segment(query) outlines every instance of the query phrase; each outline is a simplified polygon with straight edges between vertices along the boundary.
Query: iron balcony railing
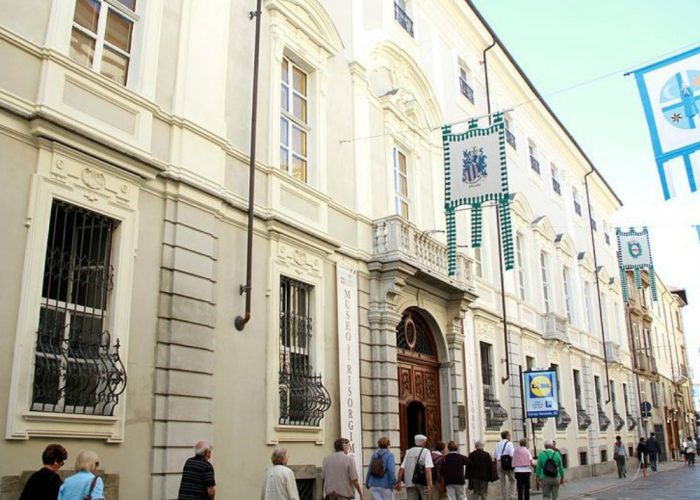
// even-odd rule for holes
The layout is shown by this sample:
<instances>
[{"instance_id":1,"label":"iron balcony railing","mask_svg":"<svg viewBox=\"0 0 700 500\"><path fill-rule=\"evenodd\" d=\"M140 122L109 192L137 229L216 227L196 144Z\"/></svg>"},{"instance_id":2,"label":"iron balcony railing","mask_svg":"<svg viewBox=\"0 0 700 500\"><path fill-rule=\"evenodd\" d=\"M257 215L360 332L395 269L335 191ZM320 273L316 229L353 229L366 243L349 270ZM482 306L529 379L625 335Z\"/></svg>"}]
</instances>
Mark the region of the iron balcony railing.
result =
<instances>
[{"instance_id":1,"label":"iron balcony railing","mask_svg":"<svg viewBox=\"0 0 700 500\"><path fill-rule=\"evenodd\" d=\"M323 384L321 375L291 373L285 370L280 370L279 377L280 414L279 423L285 425L318 426L325 413L331 407L331 396Z\"/></svg>"},{"instance_id":2,"label":"iron balcony railing","mask_svg":"<svg viewBox=\"0 0 700 500\"><path fill-rule=\"evenodd\" d=\"M413 23L412 19L408 15L396 2L394 5L395 16L395 20L413 37L414 36Z\"/></svg>"},{"instance_id":3,"label":"iron balcony railing","mask_svg":"<svg viewBox=\"0 0 700 500\"><path fill-rule=\"evenodd\" d=\"M512 131L506 128L505 132L506 138L507 143L511 145L514 149L517 149L515 136Z\"/></svg>"},{"instance_id":4,"label":"iron balcony railing","mask_svg":"<svg viewBox=\"0 0 700 500\"><path fill-rule=\"evenodd\" d=\"M460 90L463 96L464 96L473 104L475 103L474 92L473 88L462 78L460 77L459 81L460 83Z\"/></svg>"}]
</instances>

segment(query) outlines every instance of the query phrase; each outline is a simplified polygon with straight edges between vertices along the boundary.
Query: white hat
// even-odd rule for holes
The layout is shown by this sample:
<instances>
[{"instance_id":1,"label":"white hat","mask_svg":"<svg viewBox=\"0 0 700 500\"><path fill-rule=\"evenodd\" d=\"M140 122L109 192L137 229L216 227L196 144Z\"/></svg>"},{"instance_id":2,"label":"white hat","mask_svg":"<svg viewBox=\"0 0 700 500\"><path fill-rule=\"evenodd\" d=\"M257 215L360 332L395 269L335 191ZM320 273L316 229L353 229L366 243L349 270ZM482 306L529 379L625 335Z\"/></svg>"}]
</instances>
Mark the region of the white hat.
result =
<instances>
[{"instance_id":1,"label":"white hat","mask_svg":"<svg viewBox=\"0 0 700 500\"><path fill-rule=\"evenodd\" d=\"M418 434L414 436L414 440L416 444L420 443L424 443L428 440L427 436L420 434Z\"/></svg>"}]
</instances>

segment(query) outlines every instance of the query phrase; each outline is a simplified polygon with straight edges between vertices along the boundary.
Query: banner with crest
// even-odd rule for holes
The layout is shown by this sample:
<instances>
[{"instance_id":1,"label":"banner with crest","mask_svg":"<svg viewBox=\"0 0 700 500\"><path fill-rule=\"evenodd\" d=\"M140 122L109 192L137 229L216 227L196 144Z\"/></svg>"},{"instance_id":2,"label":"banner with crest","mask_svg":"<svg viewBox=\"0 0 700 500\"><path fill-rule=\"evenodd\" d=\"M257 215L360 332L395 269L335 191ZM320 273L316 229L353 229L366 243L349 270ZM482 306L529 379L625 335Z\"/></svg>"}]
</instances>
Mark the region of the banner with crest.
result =
<instances>
[{"instance_id":1,"label":"banner with crest","mask_svg":"<svg viewBox=\"0 0 700 500\"><path fill-rule=\"evenodd\" d=\"M635 286L638 290L642 288L641 269L648 269L652 299L657 301L657 293L655 275L648 229L644 226L640 232L636 231L634 227L630 227L628 231L625 231L620 228L616 228L617 244L617 254L621 277L621 285L624 301L628 301L629 293L626 271L633 271Z\"/></svg>"},{"instance_id":2,"label":"banner with crest","mask_svg":"<svg viewBox=\"0 0 700 500\"><path fill-rule=\"evenodd\" d=\"M506 271L513 269L514 260L511 221L510 216L505 144L505 125L502 114L495 114L492 125L486 128L478 128L477 120L470 120L468 130L462 133L453 134L450 125L442 127L445 170L445 207L448 249L448 267L450 276L454 276L456 269L456 211L461 207L471 207L471 247L480 247L482 236L482 204L492 201L498 205L501 238L503 245L503 254Z\"/></svg>"},{"instance_id":3,"label":"banner with crest","mask_svg":"<svg viewBox=\"0 0 700 500\"><path fill-rule=\"evenodd\" d=\"M690 50L670 57L634 71L635 77L643 106L665 200L671 197L671 190L666 176L665 163L674 158L683 158L685 171L691 192L697 191L697 187L692 158L695 152L700 151L700 46Z\"/></svg>"}]
</instances>

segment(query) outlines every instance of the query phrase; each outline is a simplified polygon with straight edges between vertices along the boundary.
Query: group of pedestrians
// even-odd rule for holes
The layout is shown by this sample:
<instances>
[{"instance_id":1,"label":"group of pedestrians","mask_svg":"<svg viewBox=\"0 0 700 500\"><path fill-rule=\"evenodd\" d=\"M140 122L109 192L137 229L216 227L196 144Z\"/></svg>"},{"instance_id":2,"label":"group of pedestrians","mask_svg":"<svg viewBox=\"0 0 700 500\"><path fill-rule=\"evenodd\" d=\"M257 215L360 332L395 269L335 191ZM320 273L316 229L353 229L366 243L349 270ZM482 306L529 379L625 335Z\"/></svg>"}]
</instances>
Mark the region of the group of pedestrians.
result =
<instances>
[{"instance_id":1,"label":"group of pedestrians","mask_svg":"<svg viewBox=\"0 0 700 500\"><path fill-rule=\"evenodd\" d=\"M689 437L683 440L682 445L682 449L681 451L684 456L686 464L689 466L695 466L695 459L697 452L698 448L700 448L700 436L696 435L695 438Z\"/></svg>"},{"instance_id":2,"label":"group of pedestrians","mask_svg":"<svg viewBox=\"0 0 700 500\"><path fill-rule=\"evenodd\" d=\"M24 487L19 500L101 500L105 498L103 480L96 474L100 463L98 455L92 450L83 450L78 453L75 464L75 473L69 477L63 482L58 472L68 459L68 452L61 444L49 444L42 453L42 468L31 475Z\"/></svg>"},{"instance_id":3,"label":"group of pedestrians","mask_svg":"<svg viewBox=\"0 0 700 500\"><path fill-rule=\"evenodd\" d=\"M656 438L655 433L650 433L649 438L641 437L636 449L636 457L639 461L641 467L644 469L650 467L655 473L658 469L658 457L661 451L661 448Z\"/></svg>"}]
</instances>

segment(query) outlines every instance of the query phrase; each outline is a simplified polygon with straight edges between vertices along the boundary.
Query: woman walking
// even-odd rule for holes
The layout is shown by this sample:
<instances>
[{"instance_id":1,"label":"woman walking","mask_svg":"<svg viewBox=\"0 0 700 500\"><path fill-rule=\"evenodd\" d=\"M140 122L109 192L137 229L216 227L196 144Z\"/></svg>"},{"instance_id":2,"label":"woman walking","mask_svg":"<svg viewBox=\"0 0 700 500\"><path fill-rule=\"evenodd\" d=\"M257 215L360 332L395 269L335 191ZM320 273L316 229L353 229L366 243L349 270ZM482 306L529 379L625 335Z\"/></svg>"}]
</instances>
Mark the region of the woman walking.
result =
<instances>
[{"instance_id":1,"label":"woman walking","mask_svg":"<svg viewBox=\"0 0 700 500\"><path fill-rule=\"evenodd\" d=\"M377 441L378 448L373 454L370 459L366 478L365 485L370 490L373 500L393 500L394 496L393 489L397 483L395 472L395 459L393 455L389 450L390 442L388 438L382 437Z\"/></svg>"},{"instance_id":2,"label":"woman walking","mask_svg":"<svg viewBox=\"0 0 700 500\"><path fill-rule=\"evenodd\" d=\"M76 473L66 479L59 491L58 500L83 500L87 498L91 500L104 500L104 485L102 479L96 475L99 464L100 464L98 455L94 451L88 450L83 450L78 454L75 465Z\"/></svg>"},{"instance_id":3,"label":"woman walking","mask_svg":"<svg viewBox=\"0 0 700 500\"><path fill-rule=\"evenodd\" d=\"M525 437L519 440L519 447L516 448L513 455L512 463L515 475L518 500L529 500L530 482L533 460L531 453L527 447L528 441Z\"/></svg>"}]
</instances>

